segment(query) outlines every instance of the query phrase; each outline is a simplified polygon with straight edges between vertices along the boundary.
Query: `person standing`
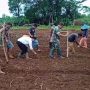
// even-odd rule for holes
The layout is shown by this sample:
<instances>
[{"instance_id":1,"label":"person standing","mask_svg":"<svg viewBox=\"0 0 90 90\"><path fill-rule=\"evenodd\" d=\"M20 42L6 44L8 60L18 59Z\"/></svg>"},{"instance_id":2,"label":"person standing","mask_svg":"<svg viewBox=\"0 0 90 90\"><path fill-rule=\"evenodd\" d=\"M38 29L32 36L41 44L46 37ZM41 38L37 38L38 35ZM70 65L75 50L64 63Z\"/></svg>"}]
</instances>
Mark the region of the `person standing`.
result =
<instances>
[{"instance_id":1,"label":"person standing","mask_svg":"<svg viewBox=\"0 0 90 90\"><path fill-rule=\"evenodd\" d=\"M14 57L12 54L12 49L14 46L11 40L11 30L10 32L12 25L12 24L8 22L9 23L6 23L4 24L2 29L0 31L4 38L5 43L7 48L6 49L7 54L9 58L13 59Z\"/></svg>"},{"instance_id":2,"label":"person standing","mask_svg":"<svg viewBox=\"0 0 90 90\"><path fill-rule=\"evenodd\" d=\"M60 44L60 34L61 36L65 36L66 35L62 35L60 32L63 27L63 23L59 23L57 26L53 27L50 35L50 50L49 55L51 59L54 59L54 54L55 50L57 50L57 54L59 59L64 58L62 55L62 52Z\"/></svg>"},{"instance_id":3,"label":"person standing","mask_svg":"<svg viewBox=\"0 0 90 90\"><path fill-rule=\"evenodd\" d=\"M37 32L38 31L37 28L37 24L33 24L29 31L29 33L30 37L34 40L32 42L33 48L36 48L38 52L39 50L40 52L39 45L39 44Z\"/></svg>"}]
</instances>

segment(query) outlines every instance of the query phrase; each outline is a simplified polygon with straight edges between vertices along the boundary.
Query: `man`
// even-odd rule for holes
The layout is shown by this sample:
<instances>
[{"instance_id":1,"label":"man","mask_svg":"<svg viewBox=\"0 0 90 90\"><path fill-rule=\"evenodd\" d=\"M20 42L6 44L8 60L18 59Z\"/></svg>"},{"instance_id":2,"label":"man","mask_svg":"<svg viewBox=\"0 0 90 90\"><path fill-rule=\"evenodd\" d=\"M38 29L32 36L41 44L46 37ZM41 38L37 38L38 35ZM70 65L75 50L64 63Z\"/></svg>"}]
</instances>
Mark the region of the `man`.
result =
<instances>
[{"instance_id":1,"label":"man","mask_svg":"<svg viewBox=\"0 0 90 90\"><path fill-rule=\"evenodd\" d=\"M33 24L29 31L29 34L32 39L33 39L32 44L33 44L33 48L36 48L38 52L39 50L40 52L39 45L39 44L37 36L37 24Z\"/></svg>"},{"instance_id":2,"label":"man","mask_svg":"<svg viewBox=\"0 0 90 90\"><path fill-rule=\"evenodd\" d=\"M68 40L68 47L69 51L72 51L70 52L75 53L74 43L75 45L75 43L80 46L78 42L78 40L81 36L82 38L82 33L71 33L70 35L69 33Z\"/></svg>"},{"instance_id":3,"label":"man","mask_svg":"<svg viewBox=\"0 0 90 90\"><path fill-rule=\"evenodd\" d=\"M12 54L12 49L14 46L11 40L10 34L11 34L10 30L12 26L12 24L10 23L5 23L3 26L3 27L0 31L2 35L3 36L7 47L7 51L8 53L7 54L9 58L13 59L14 57Z\"/></svg>"},{"instance_id":4,"label":"man","mask_svg":"<svg viewBox=\"0 0 90 90\"><path fill-rule=\"evenodd\" d=\"M63 23L59 23L56 27L55 25L51 30L50 39L50 53L49 54L50 58L54 59L52 58L54 58L54 54L55 50L57 50L57 54L59 58L60 59L65 57L62 57L62 51L60 45L60 34L61 36L65 36L67 35L62 35L60 32L63 27Z\"/></svg>"}]
</instances>

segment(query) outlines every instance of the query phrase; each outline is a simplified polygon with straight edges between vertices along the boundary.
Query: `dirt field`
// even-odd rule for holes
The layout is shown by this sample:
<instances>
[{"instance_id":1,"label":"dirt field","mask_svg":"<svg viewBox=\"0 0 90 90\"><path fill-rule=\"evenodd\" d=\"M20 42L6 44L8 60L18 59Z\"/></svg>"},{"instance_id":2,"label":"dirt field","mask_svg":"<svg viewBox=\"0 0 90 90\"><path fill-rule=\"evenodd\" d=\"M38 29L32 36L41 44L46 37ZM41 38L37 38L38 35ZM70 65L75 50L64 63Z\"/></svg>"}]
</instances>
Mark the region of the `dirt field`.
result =
<instances>
[{"instance_id":1,"label":"dirt field","mask_svg":"<svg viewBox=\"0 0 90 90\"><path fill-rule=\"evenodd\" d=\"M31 51L29 54L29 56L33 59L27 60L23 59L19 59L15 58L16 59L9 59L9 63L6 63L3 51L3 50L0 46L0 64L2 68L2 70L6 73L4 74L0 74L0 90L90 90L90 38L89 36L88 43L88 49L81 48L75 47L76 49L76 54L69 54L69 58L61 59L63 60L58 60L57 56L55 54L56 58L54 60L50 60L49 56L48 40L49 42L49 32L44 30L45 31L39 31L39 37L41 52L36 52L38 53L38 57L34 56ZM15 45L15 46L12 53L15 55L13 56L17 56L19 49L16 44L16 40L22 35L28 33L24 30L20 31L14 31L12 32L13 36L12 39ZM66 38L62 37L61 38L61 42L63 55L66 55Z\"/></svg>"}]
</instances>

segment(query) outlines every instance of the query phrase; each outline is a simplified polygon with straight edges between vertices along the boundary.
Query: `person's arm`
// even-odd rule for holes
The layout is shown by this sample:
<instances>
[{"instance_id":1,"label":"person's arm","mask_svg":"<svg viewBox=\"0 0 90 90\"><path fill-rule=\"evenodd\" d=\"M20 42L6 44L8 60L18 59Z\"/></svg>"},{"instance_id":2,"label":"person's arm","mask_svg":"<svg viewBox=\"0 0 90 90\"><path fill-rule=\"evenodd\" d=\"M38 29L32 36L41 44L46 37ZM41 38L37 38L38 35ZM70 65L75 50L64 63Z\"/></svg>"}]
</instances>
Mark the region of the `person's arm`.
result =
<instances>
[{"instance_id":1,"label":"person's arm","mask_svg":"<svg viewBox=\"0 0 90 90\"><path fill-rule=\"evenodd\" d=\"M67 36L67 34L62 34L60 33L61 36Z\"/></svg>"},{"instance_id":2,"label":"person's arm","mask_svg":"<svg viewBox=\"0 0 90 90\"><path fill-rule=\"evenodd\" d=\"M1 28L0 31L1 34L4 30L4 28Z\"/></svg>"},{"instance_id":3,"label":"person's arm","mask_svg":"<svg viewBox=\"0 0 90 90\"><path fill-rule=\"evenodd\" d=\"M29 41L29 46L31 51L36 55L37 54L34 50L33 48L31 38Z\"/></svg>"},{"instance_id":4,"label":"person's arm","mask_svg":"<svg viewBox=\"0 0 90 90\"><path fill-rule=\"evenodd\" d=\"M77 40L76 39L75 42L78 46L79 44Z\"/></svg>"},{"instance_id":5,"label":"person's arm","mask_svg":"<svg viewBox=\"0 0 90 90\"><path fill-rule=\"evenodd\" d=\"M29 30L29 33L30 37L33 37L33 34L32 36Z\"/></svg>"},{"instance_id":6,"label":"person's arm","mask_svg":"<svg viewBox=\"0 0 90 90\"><path fill-rule=\"evenodd\" d=\"M67 34L62 34L59 32L57 32L57 35L60 36L67 36Z\"/></svg>"},{"instance_id":7,"label":"person's arm","mask_svg":"<svg viewBox=\"0 0 90 90\"><path fill-rule=\"evenodd\" d=\"M50 33L50 37L48 38L51 38L53 31L53 29L51 27Z\"/></svg>"},{"instance_id":8,"label":"person's arm","mask_svg":"<svg viewBox=\"0 0 90 90\"><path fill-rule=\"evenodd\" d=\"M35 49L31 49L32 52L36 55L38 54L33 50Z\"/></svg>"},{"instance_id":9,"label":"person's arm","mask_svg":"<svg viewBox=\"0 0 90 90\"><path fill-rule=\"evenodd\" d=\"M30 37L32 37L31 32L31 27L28 31Z\"/></svg>"}]
</instances>

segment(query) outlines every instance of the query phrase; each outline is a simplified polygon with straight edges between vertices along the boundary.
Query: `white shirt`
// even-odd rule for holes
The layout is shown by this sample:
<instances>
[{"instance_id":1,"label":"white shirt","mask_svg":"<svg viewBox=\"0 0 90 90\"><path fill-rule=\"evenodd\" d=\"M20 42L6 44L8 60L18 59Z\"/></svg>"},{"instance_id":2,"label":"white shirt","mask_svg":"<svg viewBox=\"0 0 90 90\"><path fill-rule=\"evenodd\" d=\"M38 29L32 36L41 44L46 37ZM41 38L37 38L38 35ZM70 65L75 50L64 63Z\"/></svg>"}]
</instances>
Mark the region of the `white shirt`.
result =
<instances>
[{"instance_id":1,"label":"white shirt","mask_svg":"<svg viewBox=\"0 0 90 90\"><path fill-rule=\"evenodd\" d=\"M18 41L22 43L27 46L29 45L31 51L33 49L32 44L32 40L29 36L25 35L22 36L22 37L17 40Z\"/></svg>"}]
</instances>

